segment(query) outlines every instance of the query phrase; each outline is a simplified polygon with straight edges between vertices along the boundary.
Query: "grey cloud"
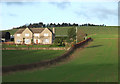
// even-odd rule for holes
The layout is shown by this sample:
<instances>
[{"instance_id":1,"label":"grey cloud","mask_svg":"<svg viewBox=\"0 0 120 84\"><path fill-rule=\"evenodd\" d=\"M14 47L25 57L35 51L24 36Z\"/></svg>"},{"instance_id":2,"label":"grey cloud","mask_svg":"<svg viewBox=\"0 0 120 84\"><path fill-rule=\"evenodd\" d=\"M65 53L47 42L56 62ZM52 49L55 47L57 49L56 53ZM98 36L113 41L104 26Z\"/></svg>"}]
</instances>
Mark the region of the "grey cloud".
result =
<instances>
[{"instance_id":1,"label":"grey cloud","mask_svg":"<svg viewBox=\"0 0 120 84\"><path fill-rule=\"evenodd\" d=\"M91 17L85 11L75 11L74 13L76 14L78 17L80 17L81 19L86 18L86 19L91 19ZM82 18L81 17L82 17Z\"/></svg>"},{"instance_id":2,"label":"grey cloud","mask_svg":"<svg viewBox=\"0 0 120 84\"><path fill-rule=\"evenodd\" d=\"M3 2L8 6L15 5L19 6L24 5L31 5L35 3L36 2L24 2L20 1L22 2Z\"/></svg>"},{"instance_id":3,"label":"grey cloud","mask_svg":"<svg viewBox=\"0 0 120 84\"><path fill-rule=\"evenodd\" d=\"M101 8L96 8L98 9L94 9L94 12L104 15L108 15L106 16L110 15L117 16L117 12L118 10L117 9L113 9Z\"/></svg>"},{"instance_id":4,"label":"grey cloud","mask_svg":"<svg viewBox=\"0 0 120 84\"><path fill-rule=\"evenodd\" d=\"M10 13L7 15L14 17L19 16L16 14Z\"/></svg>"},{"instance_id":5,"label":"grey cloud","mask_svg":"<svg viewBox=\"0 0 120 84\"><path fill-rule=\"evenodd\" d=\"M18 17L18 15L14 13L0 13L0 16L3 17L4 15L4 17L8 16L13 17Z\"/></svg>"},{"instance_id":6,"label":"grey cloud","mask_svg":"<svg viewBox=\"0 0 120 84\"><path fill-rule=\"evenodd\" d=\"M7 5L23 5L23 2L6 2Z\"/></svg>"},{"instance_id":7,"label":"grey cloud","mask_svg":"<svg viewBox=\"0 0 120 84\"><path fill-rule=\"evenodd\" d=\"M88 19L96 18L100 20L105 20L109 18L111 16L117 16L118 15L117 11L118 13L117 9L110 9L102 7L100 8L96 7L98 8L87 8L81 9L79 12L78 10L74 12L75 14L79 16L83 16L87 18Z\"/></svg>"},{"instance_id":8,"label":"grey cloud","mask_svg":"<svg viewBox=\"0 0 120 84\"><path fill-rule=\"evenodd\" d=\"M70 6L72 4L69 2L50 2L50 4L52 4L56 6L61 9L64 9Z\"/></svg>"},{"instance_id":9,"label":"grey cloud","mask_svg":"<svg viewBox=\"0 0 120 84\"><path fill-rule=\"evenodd\" d=\"M1 14L0 12L0 16L6 16L17 17L18 15L14 13L6 12L7 13L3 12Z\"/></svg>"},{"instance_id":10,"label":"grey cloud","mask_svg":"<svg viewBox=\"0 0 120 84\"><path fill-rule=\"evenodd\" d=\"M118 12L117 14L118 10L116 9L114 9L102 8L103 9L99 8L97 10L96 8L94 12L98 15L95 16L101 20L105 20L109 18L109 17L118 16Z\"/></svg>"}]
</instances>

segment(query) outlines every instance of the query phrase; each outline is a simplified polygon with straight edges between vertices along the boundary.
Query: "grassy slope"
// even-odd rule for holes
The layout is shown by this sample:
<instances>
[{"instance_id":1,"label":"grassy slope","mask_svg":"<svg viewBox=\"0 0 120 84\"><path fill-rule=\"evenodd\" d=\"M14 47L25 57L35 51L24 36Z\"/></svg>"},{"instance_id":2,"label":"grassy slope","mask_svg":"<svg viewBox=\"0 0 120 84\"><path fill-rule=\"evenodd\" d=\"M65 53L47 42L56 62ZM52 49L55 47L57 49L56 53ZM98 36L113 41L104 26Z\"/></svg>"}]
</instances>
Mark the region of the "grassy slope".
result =
<instances>
[{"instance_id":1,"label":"grassy slope","mask_svg":"<svg viewBox=\"0 0 120 84\"><path fill-rule=\"evenodd\" d=\"M15 65L20 64L26 64L31 63L38 62L43 60L52 59L58 56L60 56L66 51L62 50L3 50L2 54L4 55L2 57L3 61L2 59L3 66Z\"/></svg>"},{"instance_id":2,"label":"grassy slope","mask_svg":"<svg viewBox=\"0 0 120 84\"><path fill-rule=\"evenodd\" d=\"M57 81L64 82L62 81L77 82L113 82L118 80L118 43L117 39L102 39L105 38L117 38L117 29L115 28L108 28L108 30L104 28L101 30L100 31L96 28L95 28L88 30L89 28L85 27L87 28L84 28L84 31L90 35L94 38L94 40L88 47L84 49L79 51L79 49L73 53L73 56L75 56L75 58L69 62L61 65L59 66L49 68L42 70L27 71L17 72L16 73L4 76L3 77L3 81L18 81L16 82L23 81L32 81L49 82L53 82ZM92 34L97 34L95 35Z\"/></svg>"},{"instance_id":3,"label":"grassy slope","mask_svg":"<svg viewBox=\"0 0 120 84\"><path fill-rule=\"evenodd\" d=\"M11 35L15 35L13 34L19 29L11 29L9 30L5 30L5 32L10 32Z\"/></svg>"},{"instance_id":4,"label":"grassy slope","mask_svg":"<svg viewBox=\"0 0 120 84\"><path fill-rule=\"evenodd\" d=\"M106 34L117 34L118 32L118 27L116 26L110 27L112 26L102 27L98 27L100 26L96 27L78 27L78 29L83 31L89 35L94 34L103 34L101 35Z\"/></svg>"},{"instance_id":5,"label":"grassy slope","mask_svg":"<svg viewBox=\"0 0 120 84\"><path fill-rule=\"evenodd\" d=\"M102 27L101 25L100 27L98 26L97 28L96 26L90 26L90 27L78 27L78 29L84 31L85 33L87 33L87 34L94 34L97 33L98 34L98 33L105 33L105 32L111 33L111 32L116 32L116 31L114 31L114 29L117 29L118 28L117 26L113 26L113 27L112 26ZM72 28L72 27L55 27L55 33L56 35L67 35L67 31L69 28ZM10 32L10 34L12 34L13 35L18 29L4 30ZM99 31L103 31L103 32L99 32ZM111 28L110 31L109 28ZM49 28L52 29L52 28ZM105 30L105 31L104 31ZM112 30L113 30L113 31Z\"/></svg>"}]
</instances>

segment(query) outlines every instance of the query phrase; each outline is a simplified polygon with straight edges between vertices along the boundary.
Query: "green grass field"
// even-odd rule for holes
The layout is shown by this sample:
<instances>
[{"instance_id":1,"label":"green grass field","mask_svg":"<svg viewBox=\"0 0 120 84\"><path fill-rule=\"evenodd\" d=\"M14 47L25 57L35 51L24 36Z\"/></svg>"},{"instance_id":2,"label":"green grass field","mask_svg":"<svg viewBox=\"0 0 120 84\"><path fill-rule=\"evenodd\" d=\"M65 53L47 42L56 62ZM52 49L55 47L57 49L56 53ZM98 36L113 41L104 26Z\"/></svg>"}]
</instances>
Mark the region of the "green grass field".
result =
<instances>
[{"instance_id":1,"label":"green grass field","mask_svg":"<svg viewBox=\"0 0 120 84\"><path fill-rule=\"evenodd\" d=\"M2 63L3 66L8 66L22 64L26 64L30 63L39 62L44 60L53 59L57 57L58 56L60 56L66 51L62 50L3 50L2 53L2 60L3 58Z\"/></svg>"},{"instance_id":2,"label":"green grass field","mask_svg":"<svg viewBox=\"0 0 120 84\"><path fill-rule=\"evenodd\" d=\"M14 35L14 33L19 29L12 29L8 30L5 30L3 31L8 32L12 35Z\"/></svg>"},{"instance_id":3,"label":"green grass field","mask_svg":"<svg viewBox=\"0 0 120 84\"><path fill-rule=\"evenodd\" d=\"M32 71L25 71L17 72L6 75L3 76L3 82L117 82L118 80L118 38L118 31L117 27L104 27L101 29L100 29L97 27L85 27L81 28L78 29L81 29L90 36L94 39L94 41L90 43L87 47L81 50L82 49L77 49L73 54L72 56L74 56L73 59L68 62L63 63L57 66L51 66L51 68L42 69L42 70L37 69Z\"/></svg>"}]
</instances>

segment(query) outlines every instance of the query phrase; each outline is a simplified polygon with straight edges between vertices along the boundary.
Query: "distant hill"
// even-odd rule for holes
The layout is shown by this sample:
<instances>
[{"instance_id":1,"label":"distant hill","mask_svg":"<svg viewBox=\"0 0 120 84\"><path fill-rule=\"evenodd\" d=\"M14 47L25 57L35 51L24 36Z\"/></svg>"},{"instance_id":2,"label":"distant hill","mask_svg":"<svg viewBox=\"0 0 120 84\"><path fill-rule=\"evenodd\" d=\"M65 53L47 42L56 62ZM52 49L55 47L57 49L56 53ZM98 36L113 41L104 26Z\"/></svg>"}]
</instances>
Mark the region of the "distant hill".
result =
<instances>
[{"instance_id":1,"label":"distant hill","mask_svg":"<svg viewBox=\"0 0 120 84\"><path fill-rule=\"evenodd\" d=\"M8 32L12 35L14 35L14 33L19 29L12 29L8 30L5 30L3 31Z\"/></svg>"},{"instance_id":2,"label":"distant hill","mask_svg":"<svg viewBox=\"0 0 120 84\"><path fill-rule=\"evenodd\" d=\"M95 30L94 32L93 30L94 33L102 30L102 28L113 28L111 29L116 28L118 28L118 26L82 26L77 28L85 32L86 33L90 33L88 32L92 30L89 29L94 28L95 28ZM73 28L71 27L55 27L55 34L58 35L67 35L67 31L69 28ZM19 29L12 29L8 30L5 30L6 32L10 32L11 35L15 35L13 34ZM97 27L99 29L96 30ZM50 29L52 29L51 27ZM87 31L86 29L87 27ZM75 28L75 27L74 26L74 28ZM104 30L103 29L103 31L104 31ZM107 33L107 32L106 31L106 33Z\"/></svg>"}]
</instances>

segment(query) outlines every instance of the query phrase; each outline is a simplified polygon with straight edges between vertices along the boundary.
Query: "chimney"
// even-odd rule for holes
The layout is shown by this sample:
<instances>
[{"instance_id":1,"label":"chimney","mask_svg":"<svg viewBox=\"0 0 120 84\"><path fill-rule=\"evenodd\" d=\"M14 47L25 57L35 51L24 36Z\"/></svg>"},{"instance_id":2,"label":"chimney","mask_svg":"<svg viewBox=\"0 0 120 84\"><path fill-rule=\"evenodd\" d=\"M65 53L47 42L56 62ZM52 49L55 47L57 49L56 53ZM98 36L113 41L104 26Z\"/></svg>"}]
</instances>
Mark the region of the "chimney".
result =
<instances>
[{"instance_id":1,"label":"chimney","mask_svg":"<svg viewBox=\"0 0 120 84\"><path fill-rule=\"evenodd\" d=\"M55 28L53 26L53 34L55 34Z\"/></svg>"}]
</instances>

